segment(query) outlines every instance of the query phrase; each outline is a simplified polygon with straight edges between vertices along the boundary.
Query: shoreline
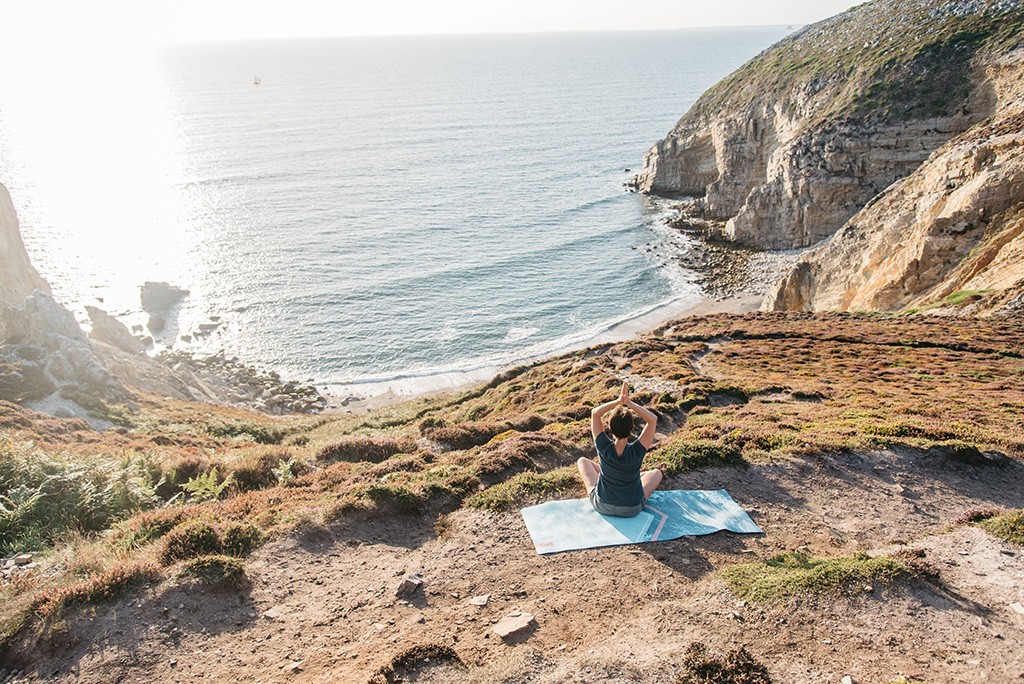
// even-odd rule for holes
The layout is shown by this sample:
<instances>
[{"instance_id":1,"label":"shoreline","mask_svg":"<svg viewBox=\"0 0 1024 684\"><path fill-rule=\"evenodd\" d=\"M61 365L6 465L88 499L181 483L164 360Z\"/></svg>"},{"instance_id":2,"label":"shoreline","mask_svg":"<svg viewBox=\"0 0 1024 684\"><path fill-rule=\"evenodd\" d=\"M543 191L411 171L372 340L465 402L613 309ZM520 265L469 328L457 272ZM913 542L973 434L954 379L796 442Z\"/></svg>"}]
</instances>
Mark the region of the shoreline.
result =
<instances>
[{"instance_id":1,"label":"shoreline","mask_svg":"<svg viewBox=\"0 0 1024 684\"><path fill-rule=\"evenodd\" d=\"M534 363L573 351L601 344L625 341L654 330L671 321L694 316L723 313L738 314L758 310L763 299L762 294L736 294L731 296L714 298L703 295L692 298L671 300L639 315L619 322L593 336L550 352L521 359L513 363L489 365L478 369L409 376L375 382L332 385L323 395L329 400L323 413L336 414L366 414L378 409L418 398L456 392L491 380L495 375L511 368Z\"/></svg>"}]
</instances>

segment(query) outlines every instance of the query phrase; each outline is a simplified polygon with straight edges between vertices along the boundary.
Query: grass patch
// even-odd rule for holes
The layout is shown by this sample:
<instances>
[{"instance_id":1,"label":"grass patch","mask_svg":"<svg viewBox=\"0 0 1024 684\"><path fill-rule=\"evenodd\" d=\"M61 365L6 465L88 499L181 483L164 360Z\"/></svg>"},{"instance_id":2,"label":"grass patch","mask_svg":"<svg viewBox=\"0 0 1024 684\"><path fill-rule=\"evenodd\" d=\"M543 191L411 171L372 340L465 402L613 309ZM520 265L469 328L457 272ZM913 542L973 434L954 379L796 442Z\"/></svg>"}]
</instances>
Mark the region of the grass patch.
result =
<instances>
[{"instance_id":1,"label":"grass patch","mask_svg":"<svg viewBox=\"0 0 1024 684\"><path fill-rule=\"evenodd\" d=\"M540 496L558 493L580 488L582 483L575 467L567 467L543 473L529 472L520 473L505 481L492 486L470 497L464 504L469 507L494 511L502 511L526 500Z\"/></svg>"},{"instance_id":2,"label":"grass patch","mask_svg":"<svg viewBox=\"0 0 1024 684\"><path fill-rule=\"evenodd\" d=\"M761 603L772 603L800 595L840 593L854 588L876 583L890 584L899 578L910 576L910 569L900 561L886 557L871 558L863 554L851 557L817 558L798 552L788 552L774 556L766 561L731 566L722 571L721 575L733 593L741 598Z\"/></svg>"},{"instance_id":3,"label":"grass patch","mask_svg":"<svg viewBox=\"0 0 1024 684\"><path fill-rule=\"evenodd\" d=\"M982 290L960 290L953 293L940 300L932 302L921 306L904 309L902 313L907 315L914 314L933 309L945 307L955 307L969 301L977 301L994 290L984 289Z\"/></svg>"},{"instance_id":4,"label":"grass patch","mask_svg":"<svg viewBox=\"0 0 1024 684\"><path fill-rule=\"evenodd\" d=\"M389 507L403 513L418 513L422 507L421 499L416 493L406 486L393 484L375 484L366 488L363 493L378 506Z\"/></svg>"},{"instance_id":5,"label":"grass patch","mask_svg":"<svg viewBox=\"0 0 1024 684\"><path fill-rule=\"evenodd\" d=\"M967 300L980 298L993 291L988 289L982 290L960 290L953 293L944 298L941 302L945 305L955 306L961 304Z\"/></svg>"},{"instance_id":6,"label":"grass patch","mask_svg":"<svg viewBox=\"0 0 1024 684\"><path fill-rule=\"evenodd\" d=\"M1018 509L990 517L978 523L979 526L990 534L1000 539L1019 544L1024 544L1024 509Z\"/></svg>"},{"instance_id":7,"label":"grass patch","mask_svg":"<svg viewBox=\"0 0 1024 684\"><path fill-rule=\"evenodd\" d=\"M726 653L712 652L703 643L693 642L686 649L682 665L684 671L676 678L676 684L771 684L771 679L766 667L754 659L743 645Z\"/></svg>"}]
</instances>

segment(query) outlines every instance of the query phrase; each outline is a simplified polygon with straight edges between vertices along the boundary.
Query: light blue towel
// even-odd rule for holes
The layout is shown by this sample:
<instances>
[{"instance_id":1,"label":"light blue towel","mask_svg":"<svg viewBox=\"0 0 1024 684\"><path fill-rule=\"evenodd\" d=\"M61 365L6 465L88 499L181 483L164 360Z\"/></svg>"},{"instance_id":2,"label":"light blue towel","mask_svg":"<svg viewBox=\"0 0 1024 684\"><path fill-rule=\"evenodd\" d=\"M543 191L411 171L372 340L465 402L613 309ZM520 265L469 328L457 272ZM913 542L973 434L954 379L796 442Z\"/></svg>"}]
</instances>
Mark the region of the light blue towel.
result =
<instances>
[{"instance_id":1,"label":"light blue towel","mask_svg":"<svg viewBox=\"0 0 1024 684\"><path fill-rule=\"evenodd\" d=\"M724 530L740 533L762 533L760 529L726 491L675 490L654 492L641 513L631 518L606 516L595 511L588 499L554 501L522 509L521 512L538 554L549 554L569 550L669 540L688 535L702 535Z\"/></svg>"}]
</instances>

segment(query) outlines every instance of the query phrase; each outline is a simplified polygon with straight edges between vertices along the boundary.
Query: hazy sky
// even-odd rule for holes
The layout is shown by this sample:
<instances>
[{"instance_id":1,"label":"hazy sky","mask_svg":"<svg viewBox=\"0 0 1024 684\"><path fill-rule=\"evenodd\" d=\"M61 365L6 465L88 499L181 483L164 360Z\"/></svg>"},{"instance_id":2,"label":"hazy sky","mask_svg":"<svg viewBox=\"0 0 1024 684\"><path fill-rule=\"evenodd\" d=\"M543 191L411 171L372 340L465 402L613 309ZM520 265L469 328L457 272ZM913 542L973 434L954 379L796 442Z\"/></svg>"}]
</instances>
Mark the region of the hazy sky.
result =
<instances>
[{"instance_id":1,"label":"hazy sky","mask_svg":"<svg viewBox=\"0 0 1024 684\"><path fill-rule=\"evenodd\" d=\"M856 4L850 0L588 0L268 0L120 0L68 1L36 0L11 3L4 10L4 30L0 42L25 48L58 41L77 44L128 43L148 44L173 41L312 36L440 33L660 29L688 27L805 24L825 18Z\"/></svg>"}]
</instances>

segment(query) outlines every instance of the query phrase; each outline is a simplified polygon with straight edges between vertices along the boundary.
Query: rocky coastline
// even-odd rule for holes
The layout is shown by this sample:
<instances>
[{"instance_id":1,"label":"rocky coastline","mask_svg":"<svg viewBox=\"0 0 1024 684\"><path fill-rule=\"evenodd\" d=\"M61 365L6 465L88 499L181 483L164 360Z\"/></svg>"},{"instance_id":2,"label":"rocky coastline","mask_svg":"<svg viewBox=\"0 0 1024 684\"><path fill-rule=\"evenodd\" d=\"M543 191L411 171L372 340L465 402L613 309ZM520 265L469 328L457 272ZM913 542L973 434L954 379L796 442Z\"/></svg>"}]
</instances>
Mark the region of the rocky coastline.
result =
<instances>
[{"instance_id":1,"label":"rocky coastline","mask_svg":"<svg viewBox=\"0 0 1024 684\"><path fill-rule=\"evenodd\" d=\"M998 312L1024 292L1018 208L1024 197L1020 173L1024 68L1024 3L1013 0L926 1L876 0L795 32L767 50L705 93L666 137L647 151L641 171L628 184L646 194L692 197L680 221L711 238L757 250L816 248L795 263L765 301L770 310L889 310L930 306L960 291L984 291L989 303L972 311Z\"/></svg>"},{"instance_id":2,"label":"rocky coastline","mask_svg":"<svg viewBox=\"0 0 1024 684\"><path fill-rule=\"evenodd\" d=\"M135 411L138 392L154 392L172 398L207 402L271 414L308 414L323 411L330 402L312 383L284 379L276 372L257 369L223 353L199 355L184 351L162 351L152 356L146 352L154 346L152 336L130 331L107 311L91 306L86 308L92 327L87 335L71 312L51 297L49 286L33 268L22 241L18 220L7 190L0 184L0 243L3 247L4 267L0 273L0 398L58 417L86 419L95 429L111 428L108 407L115 404ZM187 291L165 283L147 282L139 289L142 307L149 315L149 332L158 336ZM202 333L219 324L214 322L199 326Z\"/></svg>"}]
</instances>

